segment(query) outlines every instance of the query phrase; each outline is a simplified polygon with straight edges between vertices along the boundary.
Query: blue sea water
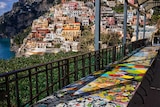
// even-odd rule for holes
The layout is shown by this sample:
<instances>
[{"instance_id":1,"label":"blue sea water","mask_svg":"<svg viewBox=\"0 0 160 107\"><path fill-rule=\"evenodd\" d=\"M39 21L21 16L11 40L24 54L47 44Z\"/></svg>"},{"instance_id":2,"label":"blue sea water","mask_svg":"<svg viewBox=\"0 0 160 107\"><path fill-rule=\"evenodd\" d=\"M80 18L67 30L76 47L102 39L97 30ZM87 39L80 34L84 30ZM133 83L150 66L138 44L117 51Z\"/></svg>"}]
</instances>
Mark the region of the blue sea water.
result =
<instances>
[{"instance_id":1,"label":"blue sea water","mask_svg":"<svg viewBox=\"0 0 160 107\"><path fill-rule=\"evenodd\" d=\"M8 60L9 59L13 58L15 55L15 53L10 51L10 39L8 38L0 38L0 59Z\"/></svg>"}]
</instances>

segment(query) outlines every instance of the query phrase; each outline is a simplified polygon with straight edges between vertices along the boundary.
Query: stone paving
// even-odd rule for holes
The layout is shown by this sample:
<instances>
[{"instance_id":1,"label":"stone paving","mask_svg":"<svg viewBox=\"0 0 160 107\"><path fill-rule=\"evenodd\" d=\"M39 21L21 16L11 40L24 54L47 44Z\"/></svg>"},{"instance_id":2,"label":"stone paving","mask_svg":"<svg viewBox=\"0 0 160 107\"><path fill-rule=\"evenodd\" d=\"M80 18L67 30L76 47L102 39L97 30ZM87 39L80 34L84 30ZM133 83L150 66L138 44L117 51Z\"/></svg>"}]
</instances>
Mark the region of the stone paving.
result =
<instances>
[{"instance_id":1,"label":"stone paving","mask_svg":"<svg viewBox=\"0 0 160 107\"><path fill-rule=\"evenodd\" d=\"M127 59L120 63L115 65L111 65L109 68L95 72L94 73L87 76L72 84L70 84L66 86L62 89L43 99L37 102L37 103L32 106L37 107L126 107L133 96L141 81L144 75L150 66L152 64L153 60L157 54L157 49L158 51L159 47L155 47L154 46L150 47L146 47L137 52Z\"/></svg>"}]
</instances>

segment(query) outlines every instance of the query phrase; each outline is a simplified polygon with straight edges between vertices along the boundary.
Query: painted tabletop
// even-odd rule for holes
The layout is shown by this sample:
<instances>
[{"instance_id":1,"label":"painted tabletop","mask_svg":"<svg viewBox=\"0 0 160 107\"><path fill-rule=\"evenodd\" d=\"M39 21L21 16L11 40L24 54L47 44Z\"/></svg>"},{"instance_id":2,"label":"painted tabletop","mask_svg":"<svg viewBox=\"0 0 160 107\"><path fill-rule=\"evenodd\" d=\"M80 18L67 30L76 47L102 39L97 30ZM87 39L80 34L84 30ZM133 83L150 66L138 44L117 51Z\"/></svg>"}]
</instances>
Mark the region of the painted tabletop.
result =
<instances>
[{"instance_id":1,"label":"painted tabletop","mask_svg":"<svg viewBox=\"0 0 160 107\"><path fill-rule=\"evenodd\" d=\"M138 87L144 75L151 64L153 60L156 55L159 48L160 47L145 47L127 59L120 63L115 65L111 65L109 69L101 70L93 73L85 77L80 79L80 80L66 86L62 89L51 95L39 101L35 104L34 103L34 107L126 107L128 103L134 94L134 93Z\"/></svg>"}]
</instances>

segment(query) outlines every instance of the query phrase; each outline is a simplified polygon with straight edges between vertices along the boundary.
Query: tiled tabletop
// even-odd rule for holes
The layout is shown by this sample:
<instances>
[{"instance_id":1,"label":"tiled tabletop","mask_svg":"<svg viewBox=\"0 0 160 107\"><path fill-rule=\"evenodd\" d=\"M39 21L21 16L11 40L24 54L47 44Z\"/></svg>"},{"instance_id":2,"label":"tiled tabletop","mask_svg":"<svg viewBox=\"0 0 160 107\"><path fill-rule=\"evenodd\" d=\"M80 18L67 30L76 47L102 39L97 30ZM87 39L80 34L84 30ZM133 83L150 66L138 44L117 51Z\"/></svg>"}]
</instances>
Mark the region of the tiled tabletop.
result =
<instances>
[{"instance_id":1,"label":"tiled tabletop","mask_svg":"<svg viewBox=\"0 0 160 107\"><path fill-rule=\"evenodd\" d=\"M126 107L128 103L132 97L147 70L148 69L157 53L158 48L160 47L146 47L141 50L127 59L120 63L116 65L112 65L108 68L110 69L102 70L98 71L85 77L74 83L66 86L62 89L51 95L39 101L35 104L32 106L37 107Z\"/></svg>"}]
</instances>

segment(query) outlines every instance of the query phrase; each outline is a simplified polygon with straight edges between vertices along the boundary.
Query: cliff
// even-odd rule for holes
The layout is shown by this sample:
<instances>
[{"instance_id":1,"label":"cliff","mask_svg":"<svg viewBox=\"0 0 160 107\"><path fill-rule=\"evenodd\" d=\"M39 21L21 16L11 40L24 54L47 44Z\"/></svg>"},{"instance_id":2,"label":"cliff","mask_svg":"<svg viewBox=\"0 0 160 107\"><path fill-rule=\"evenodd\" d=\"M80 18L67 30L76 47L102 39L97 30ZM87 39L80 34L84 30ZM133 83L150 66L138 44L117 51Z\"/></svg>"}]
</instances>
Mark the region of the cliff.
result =
<instances>
[{"instance_id":1,"label":"cliff","mask_svg":"<svg viewBox=\"0 0 160 107\"><path fill-rule=\"evenodd\" d=\"M14 3L11 11L5 13L1 16L0 17L0 37L11 37L20 32L24 29L31 25L32 21L42 15L52 6L56 3L58 3L61 1L59 0L19 0L19 2Z\"/></svg>"}]
</instances>

